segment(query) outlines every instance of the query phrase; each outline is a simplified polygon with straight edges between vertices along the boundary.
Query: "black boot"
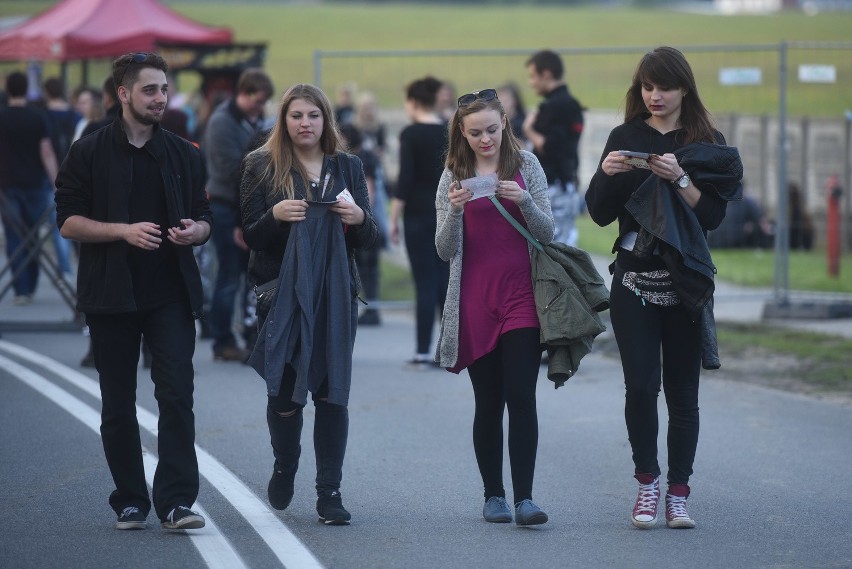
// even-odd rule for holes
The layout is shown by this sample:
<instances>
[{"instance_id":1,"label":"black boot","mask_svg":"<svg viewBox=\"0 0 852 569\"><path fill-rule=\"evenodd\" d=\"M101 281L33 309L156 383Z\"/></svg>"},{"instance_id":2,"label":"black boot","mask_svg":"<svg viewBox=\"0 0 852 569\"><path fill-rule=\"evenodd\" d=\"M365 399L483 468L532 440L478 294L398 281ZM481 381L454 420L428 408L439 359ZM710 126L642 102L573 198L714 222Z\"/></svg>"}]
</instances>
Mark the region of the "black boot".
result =
<instances>
[{"instance_id":1,"label":"black boot","mask_svg":"<svg viewBox=\"0 0 852 569\"><path fill-rule=\"evenodd\" d=\"M280 510L286 509L292 500L294 493L294 483L301 451L300 441L303 422L303 413L302 408L293 411L291 416L282 416L267 407L267 419L275 461L273 472L268 485L268 499L273 508Z\"/></svg>"},{"instance_id":2,"label":"black boot","mask_svg":"<svg viewBox=\"0 0 852 569\"><path fill-rule=\"evenodd\" d=\"M327 525L349 525L351 518L349 513L343 506L339 489L342 479L342 468L348 437L348 407L331 404L325 401L315 401L315 412L314 443L317 467L316 487L318 496L317 511L321 521Z\"/></svg>"}]
</instances>

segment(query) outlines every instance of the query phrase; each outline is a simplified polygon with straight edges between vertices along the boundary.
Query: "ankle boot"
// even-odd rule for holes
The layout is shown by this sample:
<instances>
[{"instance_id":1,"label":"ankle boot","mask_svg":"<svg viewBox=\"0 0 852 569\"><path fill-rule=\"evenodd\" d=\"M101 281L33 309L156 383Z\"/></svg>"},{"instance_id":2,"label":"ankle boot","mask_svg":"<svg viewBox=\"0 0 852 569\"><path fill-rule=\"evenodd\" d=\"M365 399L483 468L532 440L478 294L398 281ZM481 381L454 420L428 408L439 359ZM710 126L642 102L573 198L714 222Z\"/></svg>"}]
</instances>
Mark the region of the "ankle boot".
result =
<instances>
[{"instance_id":1,"label":"ankle boot","mask_svg":"<svg viewBox=\"0 0 852 569\"><path fill-rule=\"evenodd\" d=\"M303 412L300 407L290 416L283 417L267 407L267 419L275 461L272 475L268 485L268 499L273 508L280 510L285 510L291 501L294 494L294 483L299 461L301 450L300 440L303 423Z\"/></svg>"}]
</instances>

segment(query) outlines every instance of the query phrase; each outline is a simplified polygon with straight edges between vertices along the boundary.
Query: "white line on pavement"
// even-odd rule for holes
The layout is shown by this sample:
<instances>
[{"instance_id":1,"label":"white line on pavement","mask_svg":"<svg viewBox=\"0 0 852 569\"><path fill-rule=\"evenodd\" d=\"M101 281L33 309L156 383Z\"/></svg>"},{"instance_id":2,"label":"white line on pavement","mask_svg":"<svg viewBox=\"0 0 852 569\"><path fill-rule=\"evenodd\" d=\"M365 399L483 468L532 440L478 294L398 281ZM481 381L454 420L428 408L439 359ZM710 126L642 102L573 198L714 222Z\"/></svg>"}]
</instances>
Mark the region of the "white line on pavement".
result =
<instances>
[{"instance_id":1,"label":"white line on pavement","mask_svg":"<svg viewBox=\"0 0 852 569\"><path fill-rule=\"evenodd\" d=\"M221 493L246 520L270 548L274 555L289 569L323 569L322 564L273 512L240 480L226 467L202 448L196 445L200 473ZM40 366L48 370L96 398L100 399L100 391L97 382L85 375L46 356L4 340L0 340L0 349ZM157 419L154 414L137 405L137 416L140 426L153 434L157 434ZM99 431L99 420L96 431Z\"/></svg>"},{"instance_id":2,"label":"white line on pavement","mask_svg":"<svg viewBox=\"0 0 852 569\"><path fill-rule=\"evenodd\" d=\"M100 416L96 411L76 397L38 374L3 356L0 356L0 367L46 397L100 435ZM207 523L203 531L189 533L193 543L210 569L242 569L247 567L227 539L221 533L213 521L197 503L195 508L204 515ZM143 456L146 473L146 479L149 485L153 483L153 476L158 460L148 450L143 448Z\"/></svg>"}]
</instances>

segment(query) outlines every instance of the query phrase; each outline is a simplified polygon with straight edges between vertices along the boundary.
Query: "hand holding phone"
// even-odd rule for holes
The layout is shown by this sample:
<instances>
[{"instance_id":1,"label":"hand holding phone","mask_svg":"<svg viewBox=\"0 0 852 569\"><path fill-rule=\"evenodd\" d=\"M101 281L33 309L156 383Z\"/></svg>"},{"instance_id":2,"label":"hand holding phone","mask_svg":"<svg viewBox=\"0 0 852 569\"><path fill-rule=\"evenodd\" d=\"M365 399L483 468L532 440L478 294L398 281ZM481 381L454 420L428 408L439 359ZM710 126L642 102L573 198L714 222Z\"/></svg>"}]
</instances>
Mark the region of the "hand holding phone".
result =
<instances>
[{"instance_id":1,"label":"hand holding phone","mask_svg":"<svg viewBox=\"0 0 852 569\"><path fill-rule=\"evenodd\" d=\"M648 153L624 150L618 151L620 155L627 157L627 159L623 162L636 168L651 169L647 161L656 155Z\"/></svg>"}]
</instances>

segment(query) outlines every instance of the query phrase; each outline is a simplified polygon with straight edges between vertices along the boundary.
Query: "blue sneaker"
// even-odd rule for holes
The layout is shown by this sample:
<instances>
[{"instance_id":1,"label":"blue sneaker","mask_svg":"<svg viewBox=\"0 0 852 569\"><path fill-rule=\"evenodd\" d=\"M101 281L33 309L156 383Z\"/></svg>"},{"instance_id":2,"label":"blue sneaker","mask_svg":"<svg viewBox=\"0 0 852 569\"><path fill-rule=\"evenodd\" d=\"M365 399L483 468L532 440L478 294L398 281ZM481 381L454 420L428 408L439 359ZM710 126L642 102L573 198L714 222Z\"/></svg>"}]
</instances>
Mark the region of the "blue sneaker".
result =
<instances>
[{"instance_id":1,"label":"blue sneaker","mask_svg":"<svg viewBox=\"0 0 852 569\"><path fill-rule=\"evenodd\" d=\"M483 516L486 521L493 523L507 523L512 521L513 517L512 512L505 498L498 496L491 496L485 503L483 507Z\"/></svg>"},{"instance_id":2,"label":"blue sneaker","mask_svg":"<svg viewBox=\"0 0 852 569\"><path fill-rule=\"evenodd\" d=\"M548 515L543 511L530 499L525 499L515 505L515 521L516 525L520 526L539 525L548 522Z\"/></svg>"}]
</instances>

